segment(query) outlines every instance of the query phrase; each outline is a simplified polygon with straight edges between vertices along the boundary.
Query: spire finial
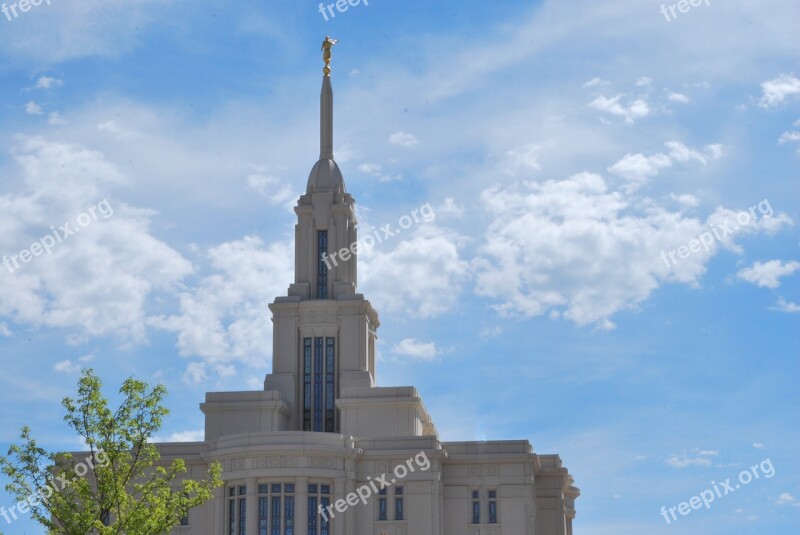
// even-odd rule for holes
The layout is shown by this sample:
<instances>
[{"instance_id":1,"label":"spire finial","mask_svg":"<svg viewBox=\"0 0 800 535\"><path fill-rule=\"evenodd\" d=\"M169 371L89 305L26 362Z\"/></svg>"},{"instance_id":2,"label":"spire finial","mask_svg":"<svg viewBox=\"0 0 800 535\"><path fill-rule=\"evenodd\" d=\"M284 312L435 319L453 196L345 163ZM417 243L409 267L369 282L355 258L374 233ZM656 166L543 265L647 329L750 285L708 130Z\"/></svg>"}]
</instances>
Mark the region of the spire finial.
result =
<instances>
[{"instance_id":1,"label":"spire finial","mask_svg":"<svg viewBox=\"0 0 800 535\"><path fill-rule=\"evenodd\" d=\"M331 50L334 45L339 41L326 36L324 41L323 41L321 50L323 51L323 59L325 63L325 67L323 68L323 72L325 76L329 76L331 71L330 67L331 55Z\"/></svg>"}]
</instances>

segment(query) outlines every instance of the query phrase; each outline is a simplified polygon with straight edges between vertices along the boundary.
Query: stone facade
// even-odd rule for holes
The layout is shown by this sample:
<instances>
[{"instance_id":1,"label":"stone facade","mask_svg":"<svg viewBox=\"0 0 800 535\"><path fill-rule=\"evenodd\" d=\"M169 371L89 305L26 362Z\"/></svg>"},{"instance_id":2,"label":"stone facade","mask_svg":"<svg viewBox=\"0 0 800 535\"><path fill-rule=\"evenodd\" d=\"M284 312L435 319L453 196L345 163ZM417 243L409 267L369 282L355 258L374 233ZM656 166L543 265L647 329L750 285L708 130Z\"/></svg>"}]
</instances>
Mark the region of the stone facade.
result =
<instances>
[{"instance_id":1,"label":"stone facade","mask_svg":"<svg viewBox=\"0 0 800 535\"><path fill-rule=\"evenodd\" d=\"M222 463L225 485L207 505L191 511L187 524L173 530L178 535L571 535L575 499L579 493L557 455L536 455L528 441L442 442L416 387L376 387L375 343L379 320L369 301L357 292L357 256L347 252L357 240L354 200L346 191L342 174L333 158L333 97L329 77L324 76L321 97L321 153L295 209L297 215L294 281L286 294L270 304L274 329L272 373L266 376L263 391L208 393L201 409L205 415L205 441L197 443L161 444L162 459L185 458L191 477L202 477L213 460Z\"/></svg>"}]
</instances>

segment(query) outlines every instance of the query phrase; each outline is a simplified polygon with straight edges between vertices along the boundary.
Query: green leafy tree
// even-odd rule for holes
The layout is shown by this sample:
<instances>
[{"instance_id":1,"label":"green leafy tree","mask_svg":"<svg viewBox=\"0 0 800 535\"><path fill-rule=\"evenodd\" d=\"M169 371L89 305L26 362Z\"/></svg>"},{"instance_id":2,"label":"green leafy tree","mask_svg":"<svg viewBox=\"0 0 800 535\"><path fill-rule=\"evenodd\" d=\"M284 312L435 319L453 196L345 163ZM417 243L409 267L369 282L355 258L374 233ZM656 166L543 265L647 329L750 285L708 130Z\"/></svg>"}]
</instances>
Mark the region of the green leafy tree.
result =
<instances>
[{"instance_id":1,"label":"green leafy tree","mask_svg":"<svg viewBox=\"0 0 800 535\"><path fill-rule=\"evenodd\" d=\"M222 485L220 464L212 463L204 479L196 481L186 477L186 464L180 459L167 463L161 461L159 453L152 440L169 411L161 404L167 390L160 384L151 388L145 383L129 377L118 390L124 398L118 408L112 412L101 392L102 383L92 370L84 370L80 377L77 399L66 398L61 402L66 410L65 422L85 441L89 451L82 454L51 453L38 446L27 427L22 429L20 445L11 445L7 457L0 456L0 467L10 480L5 489L17 498L14 515L29 514L52 534L65 535L109 534L152 535L167 533L185 517L191 509L212 499L214 488Z\"/></svg>"}]
</instances>

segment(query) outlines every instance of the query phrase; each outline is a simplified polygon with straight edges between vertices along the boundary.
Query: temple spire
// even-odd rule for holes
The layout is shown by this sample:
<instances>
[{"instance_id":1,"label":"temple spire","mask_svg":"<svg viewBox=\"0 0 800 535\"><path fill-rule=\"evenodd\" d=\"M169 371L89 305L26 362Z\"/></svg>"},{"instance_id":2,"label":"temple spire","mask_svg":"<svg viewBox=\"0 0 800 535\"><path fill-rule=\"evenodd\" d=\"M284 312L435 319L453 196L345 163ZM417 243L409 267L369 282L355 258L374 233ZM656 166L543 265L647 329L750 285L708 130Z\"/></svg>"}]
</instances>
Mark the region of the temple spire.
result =
<instances>
[{"instance_id":1,"label":"temple spire","mask_svg":"<svg viewBox=\"0 0 800 535\"><path fill-rule=\"evenodd\" d=\"M333 160L333 100L332 89L330 79L330 73L331 49L338 41L327 36L322 44L323 58L325 65L323 69L324 73L321 92L320 119L320 159Z\"/></svg>"}]
</instances>

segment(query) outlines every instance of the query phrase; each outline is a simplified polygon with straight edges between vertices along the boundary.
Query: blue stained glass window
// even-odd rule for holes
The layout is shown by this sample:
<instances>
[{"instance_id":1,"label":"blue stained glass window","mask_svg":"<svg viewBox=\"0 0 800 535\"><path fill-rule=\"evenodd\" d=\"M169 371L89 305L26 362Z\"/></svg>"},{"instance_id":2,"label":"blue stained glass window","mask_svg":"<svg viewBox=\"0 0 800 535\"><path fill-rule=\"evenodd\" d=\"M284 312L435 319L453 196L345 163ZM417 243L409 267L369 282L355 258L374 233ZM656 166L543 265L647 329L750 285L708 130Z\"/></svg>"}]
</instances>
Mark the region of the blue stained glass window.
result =
<instances>
[{"instance_id":1,"label":"blue stained glass window","mask_svg":"<svg viewBox=\"0 0 800 535\"><path fill-rule=\"evenodd\" d=\"M311 385L312 367L312 338L304 338L303 345L303 362L304 372L303 379L304 383L303 418L303 431L312 431L312 389Z\"/></svg>"},{"instance_id":2,"label":"blue stained glass window","mask_svg":"<svg viewBox=\"0 0 800 535\"><path fill-rule=\"evenodd\" d=\"M387 520L387 499L385 498L380 498L379 501L379 521L383 521Z\"/></svg>"},{"instance_id":3,"label":"blue stained glass window","mask_svg":"<svg viewBox=\"0 0 800 535\"><path fill-rule=\"evenodd\" d=\"M323 431L323 365L323 337L315 337L314 342L314 400L313 431Z\"/></svg>"},{"instance_id":4,"label":"blue stained glass window","mask_svg":"<svg viewBox=\"0 0 800 535\"><path fill-rule=\"evenodd\" d=\"M309 496L308 501L308 535L318 535L317 530L317 522L319 517L319 513L317 509L317 496ZM311 492L311 485L309 485L309 492ZM313 493L316 494L316 489Z\"/></svg>"},{"instance_id":5,"label":"blue stained glass window","mask_svg":"<svg viewBox=\"0 0 800 535\"><path fill-rule=\"evenodd\" d=\"M284 498L285 502L285 507L284 530L284 535L294 535L294 496L287 496Z\"/></svg>"},{"instance_id":6,"label":"blue stained glass window","mask_svg":"<svg viewBox=\"0 0 800 535\"><path fill-rule=\"evenodd\" d=\"M321 519L320 531L320 535L329 535L329 527L330 519L326 520L324 516ZM327 509L330 504L330 499L327 497L321 497L321 504L323 509ZM327 487L328 486L323 486L323 489Z\"/></svg>"},{"instance_id":7,"label":"blue stained glass window","mask_svg":"<svg viewBox=\"0 0 800 535\"><path fill-rule=\"evenodd\" d=\"M271 535L280 535L281 521L281 496L273 496L271 504ZM277 485L279 490L281 485ZM273 492L275 486L273 484Z\"/></svg>"},{"instance_id":8,"label":"blue stained glass window","mask_svg":"<svg viewBox=\"0 0 800 535\"><path fill-rule=\"evenodd\" d=\"M479 524L480 522L480 503L476 501L472 503L472 523L475 524Z\"/></svg>"},{"instance_id":9,"label":"blue stained glass window","mask_svg":"<svg viewBox=\"0 0 800 535\"><path fill-rule=\"evenodd\" d=\"M272 484L271 487L271 492L274 493L280 493L281 491L281 484Z\"/></svg>"},{"instance_id":10,"label":"blue stained glass window","mask_svg":"<svg viewBox=\"0 0 800 535\"><path fill-rule=\"evenodd\" d=\"M404 515L403 498L395 498L395 520L404 520Z\"/></svg>"},{"instance_id":11,"label":"blue stained glass window","mask_svg":"<svg viewBox=\"0 0 800 535\"><path fill-rule=\"evenodd\" d=\"M321 230L323 231L318 231L318 257L319 261L318 266L318 280L317 299L327 299L328 268L326 262L328 245L327 242L327 231Z\"/></svg>"},{"instance_id":12,"label":"blue stained glass window","mask_svg":"<svg viewBox=\"0 0 800 535\"><path fill-rule=\"evenodd\" d=\"M288 493L294 493L294 484L287 484L289 483L285 484L285 492Z\"/></svg>"},{"instance_id":13,"label":"blue stained glass window","mask_svg":"<svg viewBox=\"0 0 800 535\"><path fill-rule=\"evenodd\" d=\"M228 531L229 535L236 535L236 505L234 499L229 500L228 515L228 521L229 527Z\"/></svg>"},{"instance_id":14,"label":"blue stained glass window","mask_svg":"<svg viewBox=\"0 0 800 535\"><path fill-rule=\"evenodd\" d=\"M246 535L246 524L247 526L246 517L247 519L246 510L246 498L239 498L239 535Z\"/></svg>"},{"instance_id":15,"label":"blue stained glass window","mask_svg":"<svg viewBox=\"0 0 800 535\"><path fill-rule=\"evenodd\" d=\"M399 486L395 488L395 494L398 495L403 495L403 487L401 486Z\"/></svg>"},{"instance_id":16,"label":"blue stained glass window","mask_svg":"<svg viewBox=\"0 0 800 535\"><path fill-rule=\"evenodd\" d=\"M335 385L335 338L326 338L326 405L325 432L334 432L334 427Z\"/></svg>"},{"instance_id":17,"label":"blue stained glass window","mask_svg":"<svg viewBox=\"0 0 800 535\"><path fill-rule=\"evenodd\" d=\"M309 484L308 487L308 493L311 494L316 494L318 491L318 485L314 484Z\"/></svg>"},{"instance_id":18,"label":"blue stained glass window","mask_svg":"<svg viewBox=\"0 0 800 535\"><path fill-rule=\"evenodd\" d=\"M268 522L268 505L269 497L259 497L259 535L269 535L268 532L269 523ZM267 485L259 485L259 492L261 492L263 488L267 489Z\"/></svg>"},{"instance_id":19,"label":"blue stained glass window","mask_svg":"<svg viewBox=\"0 0 800 535\"><path fill-rule=\"evenodd\" d=\"M266 484L259 484L258 487L258 493L261 494L267 494L269 491L269 486Z\"/></svg>"},{"instance_id":20,"label":"blue stained glass window","mask_svg":"<svg viewBox=\"0 0 800 535\"><path fill-rule=\"evenodd\" d=\"M479 498L479 491L472 491L472 498L475 500Z\"/></svg>"},{"instance_id":21,"label":"blue stained glass window","mask_svg":"<svg viewBox=\"0 0 800 535\"><path fill-rule=\"evenodd\" d=\"M495 491L489 491L488 493L488 497L491 499L495 499L497 494L497 492Z\"/></svg>"},{"instance_id":22,"label":"blue stained glass window","mask_svg":"<svg viewBox=\"0 0 800 535\"><path fill-rule=\"evenodd\" d=\"M493 524L497 523L497 503L494 501L490 501L489 504L489 524Z\"/></svg>"},{"instance_id":23,"label":"blue stained glass window","mask_svg":"<svg viewBox=\"0 0 800 535\"><path fill-rule=\"evenodd\" d=\"M331 494L330 493L330 489L329 485L321 485L321 493L325 495Z\"/></svg>"}]
</instances>

